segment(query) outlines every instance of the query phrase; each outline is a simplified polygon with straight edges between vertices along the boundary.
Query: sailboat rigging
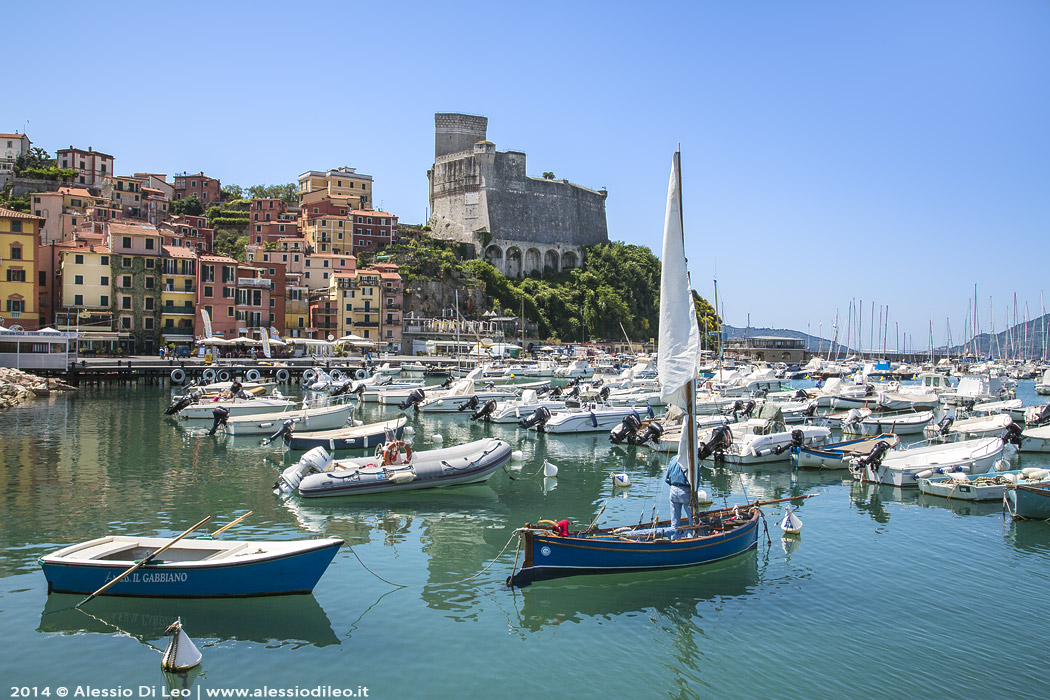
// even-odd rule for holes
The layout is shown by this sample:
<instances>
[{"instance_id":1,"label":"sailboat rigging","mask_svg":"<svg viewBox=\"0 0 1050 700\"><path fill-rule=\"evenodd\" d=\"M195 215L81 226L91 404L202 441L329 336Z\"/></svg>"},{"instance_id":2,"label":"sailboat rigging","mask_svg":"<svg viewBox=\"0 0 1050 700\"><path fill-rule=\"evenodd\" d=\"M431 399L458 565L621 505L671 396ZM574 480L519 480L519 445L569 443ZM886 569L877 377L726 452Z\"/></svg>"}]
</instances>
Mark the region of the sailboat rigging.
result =
<instances>
[{"instance_id":1,"label":"sailboat rigging","mask_svg":"<svg viewBox=\"0 0 1050 700\"><path fill-rule=\"evenodd\" d=\"M685 259L679 151L675 153L669 185L662 259L658 364L663 400L684 410L685 418L677 459L690 484L691 523L675 528L669 520L660 521L654 516L651 523L599 529L593 525L575 533L564 528L527 524L518 530L523 539L524 563L506 582L512 586L523 586L537 580L582 574L613 573L686 567L708 563L741 554L757 546L760 502L697 513L698 466L696 412L696 380L701 357L699 328Z\"/></svg>"}]
</instances>

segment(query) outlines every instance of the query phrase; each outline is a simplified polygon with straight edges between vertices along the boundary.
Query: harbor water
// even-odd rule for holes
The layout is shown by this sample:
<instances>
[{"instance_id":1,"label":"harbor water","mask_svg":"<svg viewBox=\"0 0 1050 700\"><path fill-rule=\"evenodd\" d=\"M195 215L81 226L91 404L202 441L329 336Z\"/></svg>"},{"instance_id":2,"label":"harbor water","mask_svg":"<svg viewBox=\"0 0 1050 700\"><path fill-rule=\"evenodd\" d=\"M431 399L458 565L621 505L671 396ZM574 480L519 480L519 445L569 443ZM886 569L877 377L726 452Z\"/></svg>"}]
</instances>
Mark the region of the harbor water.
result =
<instances>
[{"instance_id":1,"label":"harbor water","mask_svg":"<svg viewBox=\"0 0 1050 700\"><path fill-rule=\"evenodd\" d=\"M663 456L638 447L611 446L606 435L541 436L512 426L471 423L466 413L413 416L415 450L433 448L439 433L447 445L487 436L501 437L523 451L526 459L480 485L356 498L303 500L273 494L274 479L298 457L275 445L187 429L161 414L172 396L166 388L141 386L95 388L39 400L0 415L0 673L6 697L27 689L124 689L189 687L197 698L217 689L367 688L369 698L589 698L725 698L733 696L827 698L1046 698L1050 688L1042 663L1050 638L1040 605L1050 583L1050 523L1006 521L1000 503L960 503L901 489L854 483L847 471L793 472L788 462L752 467L704 466L704 487L718 505L813 494L795 505L805 525L800 537L787 540L776 525L787 503L768 505L758 550L722 563L682 571L566 578L512 590L503 585L517 558L515 527L545 519L607 526L646 522L669 513ZM325 535L347 540L312 595L235 600L160 600L102 597L77 610L81 596L49 594L37 558L62 546L107 534L174 536L206 515L214 515L212 530L251 509L254 514L222 536L228 539L295 539ZM204 655L202 666L183 677L161 673L164 630L176 617ZM354 417L367 421L394 415L396 408L365 404ZM1012 467L1048 466L1044 455L1011 456ZM1025 380L1017 392L1026 404L1041 402ZM611 475L627 472L632 487L614 490ZM544 459L560 468L556 480L541 476Z\"/></svg>"}]
</instances>

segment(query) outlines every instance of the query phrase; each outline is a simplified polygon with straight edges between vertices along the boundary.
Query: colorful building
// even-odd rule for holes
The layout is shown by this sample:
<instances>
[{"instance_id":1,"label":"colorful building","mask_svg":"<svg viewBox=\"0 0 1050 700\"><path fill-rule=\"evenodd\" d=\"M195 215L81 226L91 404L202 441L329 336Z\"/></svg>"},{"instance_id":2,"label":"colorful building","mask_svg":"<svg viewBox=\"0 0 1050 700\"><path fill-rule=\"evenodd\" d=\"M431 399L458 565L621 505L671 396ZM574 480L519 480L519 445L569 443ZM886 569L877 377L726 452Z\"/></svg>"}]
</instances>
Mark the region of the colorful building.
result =
<instances>
[{"instance_id":1,"label":"colorful building","mask_svg":"<svg viewBox=\"0 0 1050 700\"><path fill-rule=\"evenodd\" d=\"M8 173L13 172L15 162L18 157L26 155L30 151L31 143L30 139L24 134L13 133L15 134L0 134L0 173Z\"/></svg>"},{"instance_id":2,"label":"colorful building","mask_svg":"<svg viewBox=\"0 0 1050 700\"><path fill-rule=\"evenodd\" d=\"M236 316L237 306L237 273L238 261L230 257L208 254L199 256L199 268L197 302L198 308L206 310L211 318L213 334L220 337L236 337L238 325ZM201 323L201 317L198 313L195 319L194 333L198 337L205 337L206 330Z\"/></svg>"},{"instance_id":3,"label":"colorful building","mask_svg":"<svg viewBox=\"0 0 1050 700\"><path fill-rule=\"evenodd\" d=\"M36 192L31 194L31 208L34 214L44 220L40 229L39 244L46 245L71 240L75 231L91 214L96 204L96 198L85 188L62 187L53 192Z\"/></svg>"},{"instance_id":4,"label":"colorful building","mask_svg":"<svg viewBox=\"0 0 1050 700\"><path fill-rule=\"evenodd\" d=\"M352 222L349 216L334 216L324 218L304 219L301 224L302 236L306 239L308 247L313 253L352 254Z\"/></svg>"},{"instance_id":5,"label":"colorful building","mask_svg":"<svg viewBox=\"0 0 1050 700\"><path fill-rule=\"evenodd\" d=\"M368 251L380 246L386 246L397 241L397 217L386 212L367 210L353 210L351 214L353 227L352 250L356 254L362 251Z\"/></svg>"},{"instance_id":6,"label":"colorful building","mask_svg":"<svg viewBox=\"0 0 1050 700\"><path fill-rule=\"evenodd\" d=\"M105 227L103 242L111 251L110 261L114 288L114 314L117 332L129 333L133 342L128 351L139 354L153 354L161 344L161 300L162 296L161 235L157 228L149 224L111 221Z\"/></svg>"},{"instance_id":7,"label":"colorful building","mask_svg":"<svg viewBox=\"0 0 1050 700\"><path fill-rule=\"evenodd\" d=\"M340 255L324 253L312 253L304 256L303 283L312 291L329 289L330 281L331 275L337 272L353 272L356 268L356 257L350 254Z\"/></svg>"},{"instance_id":8,"label":"colorful building","mask_svg":"<svg viewBox=\"0 0 1050 700\"><path fill-rule=\"evenodd\" d=\"M181 173L174 176L174 200L183 199L195 194L206 207L211 203L217 202L221 196L221 184L219 180L205 176L203 172L195 174Z\"/></svg>"},{"instance_id":9,"label":"colorful building","mask_svg":"<svg viewBox=\"0 0 1050 700\"><path fill-rule=\"evenodd\" d=\"M308 171L300 175L298 179L298 192L301 203L312 201L321 196L334 197L348 197L354 200L354 208L366 208L372 202L373 180L372 176L356 172L356 168L341 167L336 169L327 171ZM311 193L315 197L307 198Z\"/></svg>"},{"instance_id":10,"label":"colorful building","mask_svg":"<svg viewBox=\"0 0 1050 700\"><path fill-rule=\"evenodd\" d=\"M112 176L114 172L114 156L95 151L90 147L85 151L71 146L67 149L61 149L56 152L56 160L58 168L69 169L74 169L78 171L77 182L85 187L102 189L105 179Z\"/></svg>"},{"instance_id":11,"label":"colorful building","mask_svg":"<svg viewBox=\"0 0 1050 700\"><path fill-rule=\"evenodd\" d=\"M163 342L187 345L192 345L194 341L194 325L196 313L197 291L198 256L193 248L181 246L162 245L162 254L161 331Z\"/></svg>"},{"instance_id":12,"label":"colorful building","mask_svg":"<svg viewBox=\"0 0 1050 700\"><path fill-rule=\"evenodd\" d=\"M328 299L317 298L318 320L324 320L327 316L320 309L335 307L335 333L340 337L352 333L370 340L386 343L389 349L400 351L403 292L402 284L396 265L378 265L372 268L336 273L330 278Z\"/></svg>"},{"instance_id":13,"label":"colorful building","mask_svg":"<svg viewBox=\"0 0 1050 700\"><path fill-rule=\"evenodd\" d=\"M39 228L43 222L40 217L0 207L0 321L6 328L16 324L24 330L34 330L39 328L36 269L35 265Z\"/></svg>"}]
</instances>

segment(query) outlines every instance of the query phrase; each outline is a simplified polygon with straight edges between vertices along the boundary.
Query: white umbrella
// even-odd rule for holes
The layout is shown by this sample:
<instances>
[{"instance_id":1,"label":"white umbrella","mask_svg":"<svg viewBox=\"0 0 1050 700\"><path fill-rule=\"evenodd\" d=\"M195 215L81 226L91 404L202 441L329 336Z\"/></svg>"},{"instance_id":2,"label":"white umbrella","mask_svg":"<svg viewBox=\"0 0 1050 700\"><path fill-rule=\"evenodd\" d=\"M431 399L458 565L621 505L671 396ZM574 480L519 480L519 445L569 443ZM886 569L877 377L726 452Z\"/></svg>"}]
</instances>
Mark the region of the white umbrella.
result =
<instances>
[{"instance_id":1,"label":"white umbrella","mask_svg":"<svg viewBox=\"0 0 1050 700\"><path fill-rule=\"evenodd\" d=\"M206 337L208 338L203 338L196 341L196 345L209 346L227 346L231 344L231 341L218 337Z\"/></svg>"},{"instance_id":2,"label":"white umbrella","mask_svg":"<svg viewBox=\"0 0 1050 700\"><path fill-rule=\"evenodd\" d=\"M376 342L351 333L338 339L334 342L336 345L341 344L348 344L356 346L367 347L376 346Z\"/></svg>"},{"instance_id":3,"label":"white umbrella","mask_svg":"<svg viewBox=\"0 0 1050 700\"><path fill-rule=\"evenodd\" d=\"M230 344L241 345L253 345L260 346L262 345L261 341L251 338L242 336L237 338L229 340Z\"/></svg>"}]
</instances>

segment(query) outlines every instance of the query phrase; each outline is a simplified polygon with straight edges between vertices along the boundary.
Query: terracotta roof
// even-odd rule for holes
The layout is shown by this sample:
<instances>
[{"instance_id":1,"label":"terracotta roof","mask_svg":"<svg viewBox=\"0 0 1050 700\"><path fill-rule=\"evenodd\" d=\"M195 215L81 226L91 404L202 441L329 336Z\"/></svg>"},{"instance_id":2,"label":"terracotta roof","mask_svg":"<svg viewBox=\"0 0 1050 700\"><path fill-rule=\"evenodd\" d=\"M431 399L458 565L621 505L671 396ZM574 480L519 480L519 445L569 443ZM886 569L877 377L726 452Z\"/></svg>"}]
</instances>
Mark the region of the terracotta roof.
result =
<instances>
[{"instance_id":1,"label":"terracotta roof","mask_svg":"<svg viewBox=\"0 0 1050 700\"><path fill-rule=\"evenodd\" d=\"M114 158L114 156L97 151L89 151L82 149L70 147L71 148L60 149L56 150L56 154L64 152L75 152L89 155L93 155L100 156L106 158Z\"/></svg>"},{"instance_id":2,"label":"terracotta roof","mask_svg":"<svg viewBox=\"0 0 1050 700\"><path fill-rule=\"evenodd\" d=\"M27 219L40 221L44 221L43 217L38 217L31 214L16 211L0 207L0 218L19 219Z\"/></svg>"},{"instance_id":3,"label":"terracotta roof","mask_svg":"<svg viewBox=\"0 0 1050 700\"><path fill-rule=\"evenodd\" d=\"M210 262L237 263L238 261L234 259L224 256L212 255L202 255L199 260Z\"/></svg>"},{"instance_id":4,"label":"terracotta roof","mask_svg":"<svg viewBox=\"0 0 1050 700\"><path fill-rule=\"evenodd\" d=\"M13 134L0 134L0 138L19 138L19 139L26 136L25 134L20 134L17 133Z\"/></svg>"},{"instance_id":5,"label":"terracotta roof","mask_svg":"<svg viewBox=\"0 0 1050 700\"><path fill-rule=\"evenodd\" d=\"M195 258L197 257L195 249L179 246L167 245L163 245L162 249L165 255L170 257L185 258Z\"/></svg>"},{"instance_id":6,"label":"terracotta roof","mask_svg":"<svg viewBox=\"0 0 1050 700\"><path fill-rule=\"evenodd\" d=\"M67 187L63 187L58 190L60 194L85 197L89 198L93 197L87 189Z\"/></svg>"},{"instance_id":7,"label":"terracotta roof","mask_svg":"<svg viewBox=\"0 0 1050 700\"><path fill-rule=\"evenodd\" d=\"M152 225L144 223L123 223L119 221L111 221L109 225L111 235L114 233L120 234L129 233L142 235L157 234L159 235L159 231Z\"/></svg>"},{"instance_id":8,"label":"terracotta roof","mask_svg":"<svg viewBox=\"0 0 1050 700\"><path fill-rule=\"evenodd\" d=\"M396 272L380 272L380 276L384 278L396 279L400 280L401 276Z\"/></svg>"},{"instance_id":9,"label":"terracotta roof","mask_svg":"<svg viewBox=\"0 0 1050 700\"><path fill-rule=\"evenodd\" d=\"M358 215L378 217L382 217L395 218L393 215L386 212L370 210L352 210L351 213L353 215Z\"/></svg>"}]
</instances>

